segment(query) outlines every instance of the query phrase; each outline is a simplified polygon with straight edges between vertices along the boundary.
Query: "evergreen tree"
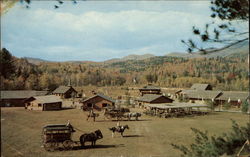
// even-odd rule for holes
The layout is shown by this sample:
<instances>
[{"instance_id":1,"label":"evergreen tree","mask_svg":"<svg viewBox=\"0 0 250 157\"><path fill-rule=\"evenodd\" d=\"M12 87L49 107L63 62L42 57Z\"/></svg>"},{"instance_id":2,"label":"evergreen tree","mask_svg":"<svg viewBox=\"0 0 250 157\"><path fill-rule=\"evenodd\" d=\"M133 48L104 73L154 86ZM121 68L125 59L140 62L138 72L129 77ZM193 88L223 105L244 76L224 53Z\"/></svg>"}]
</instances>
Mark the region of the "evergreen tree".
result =
<instances>
[{"instance_id":1,"label":"evergreen tree","mask_svg":"<svg viewBox=\"0 0 250 157\"><path fill-rule=\"evenodd\" d=\"M15 67L13 62L13 58L10 52L5 48L3 48L0 52L0 72L1 76L3 76L5 78L9 78L15 71Z\"/></svg>"}]
</instances>

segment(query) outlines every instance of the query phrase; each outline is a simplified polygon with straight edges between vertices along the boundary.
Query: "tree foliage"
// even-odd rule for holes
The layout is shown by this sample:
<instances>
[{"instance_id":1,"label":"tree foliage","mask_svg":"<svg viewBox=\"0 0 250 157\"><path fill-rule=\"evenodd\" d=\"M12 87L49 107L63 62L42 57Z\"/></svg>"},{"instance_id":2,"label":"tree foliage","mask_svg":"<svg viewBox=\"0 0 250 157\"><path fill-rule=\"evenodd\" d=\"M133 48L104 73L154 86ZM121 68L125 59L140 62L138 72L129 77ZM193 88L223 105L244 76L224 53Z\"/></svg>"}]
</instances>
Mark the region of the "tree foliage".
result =
<instances>
[{"instance_id":1,"label":"tree foliage","mask_svg":"<svg viewBox=\"0 0 250 157\"><path fill-rule=\"evenodd\" d=\"M242 112L244 113L248 113L246 112L250 111L250 105L248 101L244 101L242 105Z\"/></svg>"},{"instance_id":2,"label":"tree foliage","mask_svg":"<svg viewBox=\"0 0 250 157\"><path fill-rule=\"evenodd\" d=\"M3 78L8 78L13 74L15 69L13 61L14 61L14 60L11 54L7 49L3 48L0 52L0 72L1 76L5 77Z\"/></svg>"},{"instance_id":3,"label":"tree foliage","mask_svg":"<svg viewBox=\"0 0 250 157\"><path fill-rule=\"evenodd\" d=\"M181 145L171 144L174 148L180 150L182 153L182 157L198 157L196 156L203 157L218 157L224 154L231 155L238 153L238 151L246 141L246 140L250 140L250 123L247 123L247 125L243 127L241 127L234 121L232 121L232 128L231 132L218 136L209 136L207 131L205 132L199 130L194 128L191 128L195 135L195 142L188 147ZM250 154L250 147L246 147L246 151Z\"/></svg>"},{"instance_id":4,"label":"tree foliage","mask_svg":"<svg viewBox=\"0 0 250 157\"><path fill-rule=\"evenodd\" d=\"M166 57L168 56L150 58L145 60L135 61L132 60L114 63L107 63L103 64L97 63L75 62L42 62L38 65L31 64L26 59L11 57L10 58L8 63L12 63L11 69L2 73L7 76L11 73L11 77L3 78L1 87L8 90L15 89L52 89L60 85L68 85L70 79L72 85L78 87L90 85L101 86L113 86L134 85L135 77L137 86L144 85L148 83L152 83L156 85L169 87L188 88L195 83L208 83L220 90L248 90L249 85L248 76L248 67L246 55L240 55L242 56L224 58L220 57L207 59L208 58L200 58L188 59L173 57Z\"/></svg>"},{"instance_id":5,"label":"tree foliage","mask_svg":"<svg viewBox=\"0 0 250 157\"><path fill-rule=\"evenodd\" d=\"M249 36L249 31L247 30L237 30L235 26L232 22L234 21L241 22L245 22L245 23L249 22L249 0L211 0L211 4L210 8L212 12L211 17L211 18L215 19L214 21L205 25L205 29L203 30L194 26L193 26L192 30L194 35L198 36L202 42L217 43L222 43L227 46L229 46L232 44L249 39L248 34ZM208 49L195 43L193 39L188 39L187 41L183 40L181 41L188 47L187 51L191 53L195 50L197 50L205 54L211 51L208 50ZM215 22L217 18L221 20L221 22Z\"/></svg>"}]
</instances>

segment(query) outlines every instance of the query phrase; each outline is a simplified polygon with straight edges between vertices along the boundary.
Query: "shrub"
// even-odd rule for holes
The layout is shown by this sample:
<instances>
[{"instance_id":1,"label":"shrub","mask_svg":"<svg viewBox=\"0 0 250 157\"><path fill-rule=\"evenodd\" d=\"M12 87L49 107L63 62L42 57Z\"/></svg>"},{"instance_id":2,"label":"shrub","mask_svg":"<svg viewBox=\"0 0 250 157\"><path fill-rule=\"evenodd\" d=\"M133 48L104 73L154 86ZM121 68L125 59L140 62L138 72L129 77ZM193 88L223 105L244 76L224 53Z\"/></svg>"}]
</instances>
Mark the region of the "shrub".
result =
<instances>
[{"instance_id":1,"label":"shrub","mask_svg":"<svg viewBox=\"0 0 250 157\"><path fill-rule=\"evenodd\" d=\"M249 105L248 101L244 101L242 104L242 108L241 109L243 113L247 113L250 107L250 103Z\"/></svg>"},{"instance_id":2,"label":"shrub","mask_svg":"<svg viewBox=\"0 0 250 157\"><path fill-rule=\"evenodd\" d=\"M206 100L205 102L206 106L207 104L209 108L213 111L214 111L215 107L215 102L214 102L210 100Z\"/></svg>"},{"instance_id":3,"label":"shrub","mask_svg":"<svg viewBox=\"0 0 250 157\"><path fill-rule=\"evenodd\" d=\"M223 108L226 110L228 110L231 106L231 104L227 102L223 104Z\"/></svg>"},{"instance_id":4,"label":"shrub","mask_svg":"<svg viewBox=\"0 0 250 157\"><path fill-rule=\"evenodd\" d=\"M234 121L232 121L232 131L226 134L226 133L218 137L214 136L209 137L207 131L203 132L197 129L193 128L191 128L192 130L195 134L195 143L191 144L189 148L185 146L181 145L171 144L174 148L179 150L183 153L181 157L209 157L213 156L214 157L218 157L224 154L231 155L235 155L246 141L246 140L250 140L250 123L249 123L244 127L239 127L239 125ZM246 149L247 153L250 153L250 149L248 148Z\"/></svg>"}]
</instances>

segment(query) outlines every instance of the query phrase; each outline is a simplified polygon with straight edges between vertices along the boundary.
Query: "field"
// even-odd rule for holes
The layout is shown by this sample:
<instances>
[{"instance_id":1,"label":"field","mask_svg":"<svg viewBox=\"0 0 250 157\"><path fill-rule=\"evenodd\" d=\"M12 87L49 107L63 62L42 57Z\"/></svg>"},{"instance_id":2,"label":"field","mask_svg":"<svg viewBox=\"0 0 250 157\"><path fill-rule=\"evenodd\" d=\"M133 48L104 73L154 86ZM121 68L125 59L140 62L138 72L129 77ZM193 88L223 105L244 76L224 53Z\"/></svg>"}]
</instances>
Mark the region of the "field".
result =
<instances>
[{"instance_id":1,"label":"field","mask_svg":"<svg viewBox=\"0 0 250 157\"><path fill-rule=\"evenodd\" d=\"M117 133L113 139L108 128L116 125L117 121L104 120L103 116L98 117L96 122L91 121L93 120L86 121L86 115L87 113L77 109L70 109L58 111L47 111L43 112L39 111L28 111L21 108L1 108L1 129L2 157L22 156L30 156L34 157L39 156L65 156L98 157L171 157L180 156L180 152L172 148L171 143L180 144L189 144L193 142L194 136L190 128L191 127L197 128L203 130L208 130L210 135L221 134L230 130L231 126L231 118L241 125L245 125L249 120L249 116L238 113L213 113L209 115L192 117L164 119L163 118L151 117L143 115L140 119L140 121L122 121L121 125L128 124L130 129L126 130L124 134L126 137L122 138ZM85 149L80 149L68 151L64 151L46 152L41 146L41 131L43 126L47 124L66 123L68 119L73 126L85 132L90 132L101 128L104 138L97 141L97 146L94 148L88 147ZM78 131L73 136L73 141L79 141L79 138L82 132Z\"/></svg>"}]
</instances>

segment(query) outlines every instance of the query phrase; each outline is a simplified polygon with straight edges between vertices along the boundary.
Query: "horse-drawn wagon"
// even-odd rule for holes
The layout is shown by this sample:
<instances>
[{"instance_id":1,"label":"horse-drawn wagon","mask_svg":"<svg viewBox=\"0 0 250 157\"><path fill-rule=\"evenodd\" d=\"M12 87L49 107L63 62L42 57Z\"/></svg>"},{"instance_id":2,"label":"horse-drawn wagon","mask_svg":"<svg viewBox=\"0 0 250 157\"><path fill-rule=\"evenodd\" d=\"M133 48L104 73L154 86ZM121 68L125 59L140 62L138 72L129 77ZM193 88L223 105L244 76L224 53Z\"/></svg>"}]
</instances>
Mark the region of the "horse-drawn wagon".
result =
<instances>
[{"instance_id":1,"label":"horse-drawn wagon","mask_svg":"<svg viewBox=\"0 0 250 157\"><path fill-rule=\"evenodd\" d=\"M59 124L55 124L53 125L47 125L44 127L43 128L42 133L43 147L48 151L54 151L54 150L59 148L62 147L66 150L69 150L73 148L74 144L74 143L71 138L72 137L72 133L75 132L71 126L69 125Z\"/></svg>"},{"instance_id":2,"label":"horse-drawn wagon","mask_svg":"<svg viewBox=\"0 0 250 157\"><path fill-rule=\"evenodd\" d=\"M95 145L97 140L103 138L103 136L100 130L97 130L93 132L89 133L82 134L80 137L79 142L74 141L72 140L72 136L73 132L75 132L74 128L68 123L67 125L63 124L59 124L47 125L42 129L42 139L43 147L48 151L53 151L57 149L62 148L65 150L70 150L74 148L74 145L79 145L84 148L85 142L91 142L92 147L93 146Z\"/></svg>"},{"instance_id":3,"label":"horse-drawn wagon","mask_svg":"<svg viewBox=\"0 0 250 157\"><path fill-rule=\"evenodd\" d=\"M121 120L124 116L125 112L126 113L131 111L127 108L121 108L115 109L117 108L112 108L110 109L105 109L105 110L104 114L105 118L110 119L116 118L117 120Z\"/></svg>"}]
</instances>

